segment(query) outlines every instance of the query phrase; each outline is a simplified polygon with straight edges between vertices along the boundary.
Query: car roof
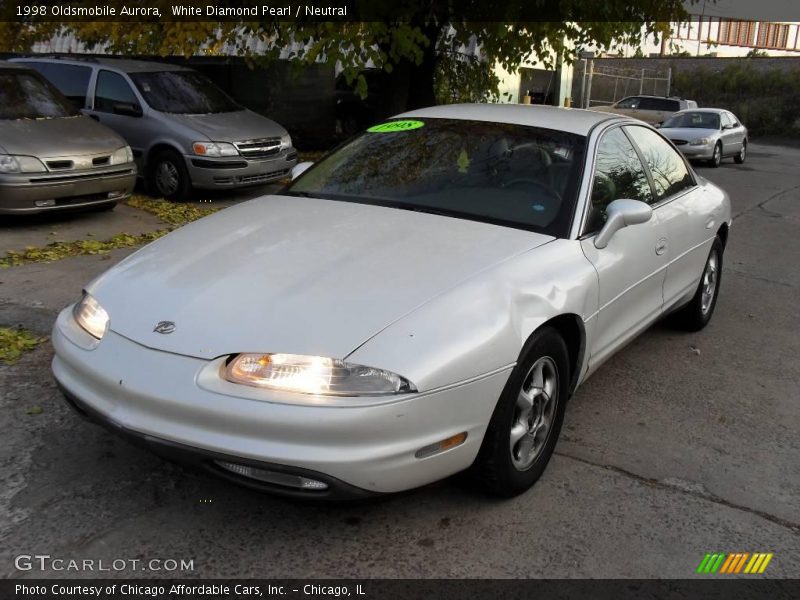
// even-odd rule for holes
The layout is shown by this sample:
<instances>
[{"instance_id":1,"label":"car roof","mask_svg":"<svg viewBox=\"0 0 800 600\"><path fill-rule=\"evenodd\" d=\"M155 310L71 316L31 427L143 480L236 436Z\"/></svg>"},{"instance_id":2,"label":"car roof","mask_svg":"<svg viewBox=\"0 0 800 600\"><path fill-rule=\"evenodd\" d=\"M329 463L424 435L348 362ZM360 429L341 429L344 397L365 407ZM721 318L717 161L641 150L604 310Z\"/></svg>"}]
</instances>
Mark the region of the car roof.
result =
<instances>
[{"instance_id":1,"label":"car roof","mask_svg":"<svg viewBox=\"0 0 800 600\"><path fill-rule=\"evenodd\" d=\"M726 109L712 108L692 108L690 109L686 109L679 111L674 114L681 114L699 112L719 114L726 112L731 112Z\"/></svg>"},{"instance_id":2,"label":"car roof","mask_svg":"<svg viewBox=\"0 0 800 600\"><path fill-rule=\"evenodd\" d=\"M0 69L9 69L28 70L32 70L23 64L0 60Z\"/></svg>"},{"instance_id":3,"label":"car roof","mask_svg":"<svg viewBox=\"0 0 800 600\"><path fill-rule=\"evenodd\" d=\"M618 115L588 110L539 105L505 104L456 104L431 107L407 112L396 116L396 118L439 118L495 122L532 126L563 131L570 133L587 136L593 127L600 123L611 121L628 121Z\"/></svg>"},{"instance_id":4,"label":"car roof","mask_svg":"<svg viewBox=\"0 0 800 600\"><path fill-rule=\"evenodd\" d=\"M144 60L126 59L99 57L63 56L42 55L40 56L28 56L20 60L20 62L44 62L61 64L80 65L100 65L127 73L148 72L187 71L191 71L192 69L180 65Z\"/></svg>"}]
</instances>

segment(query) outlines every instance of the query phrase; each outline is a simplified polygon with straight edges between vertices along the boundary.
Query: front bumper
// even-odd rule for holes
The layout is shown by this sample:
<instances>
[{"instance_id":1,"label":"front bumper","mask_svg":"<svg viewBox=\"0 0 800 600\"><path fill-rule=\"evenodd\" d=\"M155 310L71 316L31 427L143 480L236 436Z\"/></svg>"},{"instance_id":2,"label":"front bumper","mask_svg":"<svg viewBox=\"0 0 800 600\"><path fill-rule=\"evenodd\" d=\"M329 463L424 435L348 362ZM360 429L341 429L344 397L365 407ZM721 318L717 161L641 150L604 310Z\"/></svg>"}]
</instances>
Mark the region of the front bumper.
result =
<instances>
[{"instance_id":1,"label":"front bumper","mask_svg":"<svg viewBox=\"0 0 800 600\"><path fill-rule=\"evenodd\" d=\"M62 312L53 330L54 359L53 371L58 383L83 411L110 425L114 430L139 439L158 450L178 448L178 453L229 479L273 492L295 496L318 497L325 493L262 485L222 471L213 461L222 460L306 476L328 483L331 496L338 497L397 492L425 485L468 468L475 459L496 402L510 372L503 371L469 383L432 392L402 396L395 402L361 407L332 407L281 403L279 394L267 393L259 400L228 396L203 389L195 382L209 361L150 349L110 331L92 351L81 347L84 334L71 317L71 307ZM414 455L419 449L462 432L467 432L467 440L461 445L421 460Z\"/></svg>"},{"instance_id":2,"label":"front bumper","mask_svg":"<svg viewBox=\"0 0 800 600\"><path fill-rule=\"evenodd\" d=\"M134 164L130 164L98 170L57 173L0 174L0 214L26 214L94 207L117 202L126 199L133 190L136 180L136 170ZM47 202L52 205L36 205Z\"/></svg>"},{"instance_id":3,"label":"front bumper","mask_svg":"<svg viewBox=\"0 0 800 600\"><path fill-rule=\"evenodd\" d=\"M702 145L697 145L684 144L676 146L686 158L690 159L705 160L709 160L713 158L714 148L714 144Z\"/></svg>"},{"instance_id":4,"label":"front bumper","mask_svg":"<svg viewBox=\"0 0 800 600\"><path fill-rule=\"evenodd\" d=\"M264 184L284 178L289 176L292 168L297 162L297 152L292 148L274 156L263 158L245 158L240 156L234 157L212 158L190 155L185 156L188 171L194 187L204 189L224 189Z\"/></svg>"}]
</instances>

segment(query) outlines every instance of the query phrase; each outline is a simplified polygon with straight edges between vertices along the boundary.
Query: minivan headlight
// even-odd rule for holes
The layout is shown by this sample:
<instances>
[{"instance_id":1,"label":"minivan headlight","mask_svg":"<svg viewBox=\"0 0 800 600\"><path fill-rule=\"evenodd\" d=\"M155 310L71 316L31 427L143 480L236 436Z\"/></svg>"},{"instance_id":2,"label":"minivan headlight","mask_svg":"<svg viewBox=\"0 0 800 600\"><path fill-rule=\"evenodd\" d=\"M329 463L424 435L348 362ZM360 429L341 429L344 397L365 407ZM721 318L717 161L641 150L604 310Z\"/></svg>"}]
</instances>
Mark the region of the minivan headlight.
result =
<instances>
[{"instance_id":1,"label":"minivan headlight","mask_svg":"<svg viewBox=\"0 0 800 600\"><path fill-rule=\"evenodd\" d=\"M225 367L224 378L234 383L291 392L335 396L376 396L408 393L417 391L416 387L406 379L394 373L380 369L346 362L341 360L315 356L288 354L260 354L247 353L238 355Z\"/></svg>"},{"instance_id":2,"label":"minivan headlight","mask_svg":"<svg viewBox=\"0 0 800 600\"><path fill-rule=\"evenodd\" d=\"M219 142L194 142L192 147L195 155L214 157L238 156L238 151L235 146L229 143Z\"/></svg>"},{"instance_id":3,"label":"minivan headlight","mask_svg":"<svg viewBox=\"0 0 800 600\"><path fill-rule=\"evenodd\" d=\"M133 162L133 154L130 146L126 146L122 147L112 153L110 159L110 164L114 165L125 164Z\"/></svg>"},{"instance_id":4,"label":"minivan headlight","mask_svg":"<svg viewBox=\"0 0 800 600\"><path fill-rule=\"evenodd\" d=\"M23 173L46 172L45 165L38 159L31 156L10 155L0 154L0 173Z\"/></svg>"},{"instance_id":5,"label":"minivan headlight","mask_svg":"<svg viewBox=\"0 0 800 600\"><path fill-rule=\"evenodd\" d=\"M288 133L282 136L280 142L281 146L281 150L287 149L292 147L292 140L289 134Z\"/></svg>"},{"instance_id":6,"label":"minivan headlight","mask_svg":"<svg viewBox=\"0 0 800 600\"><path fill-rule=\"evenodd\" d=\"M90 294L84 292L82 299L73 307L73 316L80 327L98 340L102 338L106 332L109 321L109 317L107 312L102 307Z\"/></svg>"}]
</instances>

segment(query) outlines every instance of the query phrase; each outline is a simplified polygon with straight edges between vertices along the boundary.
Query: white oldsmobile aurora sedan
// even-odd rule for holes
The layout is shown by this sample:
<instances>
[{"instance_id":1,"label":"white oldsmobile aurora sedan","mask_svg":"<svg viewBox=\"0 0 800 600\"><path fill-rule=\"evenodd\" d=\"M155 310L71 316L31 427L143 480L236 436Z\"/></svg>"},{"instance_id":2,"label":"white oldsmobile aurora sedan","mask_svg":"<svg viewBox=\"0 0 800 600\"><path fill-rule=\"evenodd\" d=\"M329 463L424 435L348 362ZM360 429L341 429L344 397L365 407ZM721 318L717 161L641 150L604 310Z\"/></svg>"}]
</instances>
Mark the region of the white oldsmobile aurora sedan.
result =
<instances>
[{"instance_id":1,"label":"white oldsmobile aurora sedan","mask_svg":"<svg viewBox=\"0 0 800 600\"><path fill-rule=\"evenodd\" d=\"M675 319L693 331L704 327L714 312L731 215L727 194L693 172L681 154L655 130L637 120L590 111L511 105L454 105L413 111L366 130L315 164L295 166L295 180L281 193L237 205L184 227L133 254L87 286L81 300L61 313L54 328L54 374L69 401L80 413L167 456L193 463L244 485L291 496L338 498L405 491L463 471L488 491L507 496L523 492L539 478L554 450L568 398L604 361L660 317L675 312Z\"/></svg>"}]
</instances>

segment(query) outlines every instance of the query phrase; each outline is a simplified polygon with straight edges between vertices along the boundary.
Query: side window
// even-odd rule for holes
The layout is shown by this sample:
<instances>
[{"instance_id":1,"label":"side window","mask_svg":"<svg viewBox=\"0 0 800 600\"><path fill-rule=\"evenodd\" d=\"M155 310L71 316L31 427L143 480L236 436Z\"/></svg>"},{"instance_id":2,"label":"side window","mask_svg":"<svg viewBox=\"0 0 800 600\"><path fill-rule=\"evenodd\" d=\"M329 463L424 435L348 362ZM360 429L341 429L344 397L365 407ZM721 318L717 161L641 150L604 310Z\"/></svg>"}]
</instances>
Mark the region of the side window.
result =
<instances>
[{"instance_id":1,"label":"side window","mask_svg":"<svg viewBox=\"0 0 800 600\"><path fill-rule=\"evenodd\" d=\"M658 110L669 112L676 112L680 109L680 105L679 101L675 100L667 99L658 99L654 101L658 104L657 109Z\"/></svg>"},{"instance_id":2,"label":"side window","mask_svg":"<svg viewBox=\"0 0 800 600\"><path fill-rule=\"evenodd\" d=\"M591 197L592 206L585 230L586 233L600 230L606 218L606 208L611 201L618 199L634 199L652 203L652 191L643 166L631 143L620 128L615 128L606 133L599 143Z\"/></svg>"},{"instance_id":3,"label":"side window","mask_svg":"<svg viewBox=\"0 0 800 600\"><path fill-rule=\"evenodd\" d=\"M729 128L733 126L733 124L732 120L727 113L722 113L721 116L722 128Z\"/></svg>"},{"instance_id":4,"label":"side window","mask_svg":"<svg viewBox=\"0 0 800 600\"><path fill-rule=\"evenodd\" d=\"M657 99L649 98L642 98L639 104L639 109L644 110L663 110L659 107Z\"/></svg>"},{"instance_id":5,"label":"side window","mask_svg":"<svg viewBox=\"0 0 800 600\"><path fill-rule=\"evenodd\" d=\"M126 103L138 104L138 101L129 84L120 74L108 71L102 70L98 74L95 95L94 109L103 112L113 112L113 108L115 104Z\"/></svg>"},{"instance_id":6,"label":"side window","mask_svg":"<svg viewBox=\"0 0 800 600\"><path fill-rule=\"evenodd\" d=\"M617 108L634 109L639 108L640 99L637 97L630 97L619 101L617 104Z\"/></svg>"},{"instance_id":7,"label":"side window","mask_svg":"<svg viewBox=\"0 0 800 600\"><path fill-rule=\"evenodd\" d=\"M91 68L74 65L46 63L41 68L37 67L44 76L65 96L78 108L84 108L86 101L87 90L91 74Z\"/></svg>"},{"instance_id":8,"label":"side window","mask_svg":"<svg viewBox=\"0 0 800 600\"><path fill-rule=\"evenodd\" d=\"M653 179L656 196L656 202L680 192L694 185L692 177L684 161L678 152L674 149L658 134L648 128L627 125L626 130L631 136L639 148L648 166Z\"/></svg>"}]
</instances>

